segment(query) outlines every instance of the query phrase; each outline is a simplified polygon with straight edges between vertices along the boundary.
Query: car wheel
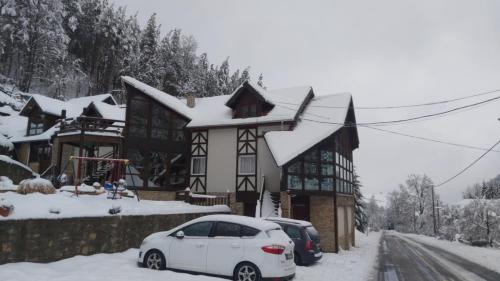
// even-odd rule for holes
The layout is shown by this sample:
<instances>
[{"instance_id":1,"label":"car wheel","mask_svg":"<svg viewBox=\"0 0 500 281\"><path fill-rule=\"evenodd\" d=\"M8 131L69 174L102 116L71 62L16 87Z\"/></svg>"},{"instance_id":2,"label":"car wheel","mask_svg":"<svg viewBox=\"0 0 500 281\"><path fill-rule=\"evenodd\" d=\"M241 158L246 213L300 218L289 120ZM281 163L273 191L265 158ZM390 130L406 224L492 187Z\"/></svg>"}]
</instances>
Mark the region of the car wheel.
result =
<instances>
[{"instance_id":1,"label":"car wheel","mask_svg":"<svg viewBox=\"0 0 500 281\"><path fill-rule=\"evenodd\" d=\"M294 252L294 263L297 265L302 265L302 263L300 255L296 252Z\"/></svg>"},{"instance_id":2,"label":"car wheel","mask_svg":"<svg viewBox=\"0 0 500 281\"><path fill-rule=\"evenodd\" d=\"M144 264L147 268L157 270L161 270L165 269L166 265L165 257L164 256L160 251L156 250L150 250L146 255L144 259Z\"/></svg>"},{"instance_id":3,"label":"car wheel","mask_svg":"<svg viewBox=\"0 0 500 281\"><path fill-rule=\"evenodd\" d=\"M236 269L235 268L234 279L236 281L260 281L261 279L260 272L256 266L250 263L243 263L239 265L238 265Z\"/></svg>"}]
</instances>

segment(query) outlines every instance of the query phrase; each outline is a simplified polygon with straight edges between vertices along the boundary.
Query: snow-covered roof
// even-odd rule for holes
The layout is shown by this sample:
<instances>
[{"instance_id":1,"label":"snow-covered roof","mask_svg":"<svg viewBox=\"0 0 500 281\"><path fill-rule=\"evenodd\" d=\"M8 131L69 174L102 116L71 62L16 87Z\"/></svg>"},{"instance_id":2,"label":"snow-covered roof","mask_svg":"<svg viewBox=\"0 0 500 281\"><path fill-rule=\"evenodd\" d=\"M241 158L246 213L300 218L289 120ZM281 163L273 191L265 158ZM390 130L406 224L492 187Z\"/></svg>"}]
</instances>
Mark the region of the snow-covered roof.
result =
<instances>
[{"instance_id":1,"label":"snow-covered roof","mask_svg":"<svg viewBox=\"0 0 500 281\"><path fill-rule=\"evenodd\" d=\"M275 131L267 132L264 136L270 150L278 166L282 166L294 158L329 136L341 128L346 120L350 102L351 102L351 95L347 93L314 97L306 107L299 120L293 130L289 131Z\"/></svg>"},{"instance_id":2,"label":"snow-covered roof","mask_svg":"<svg viewBox=\"0 0 500 281\"><path fill-rule=\"evenodd\" d=\"M72 104L81 106L82 108L87 106L92 102L102 102L108 99L110 99L113 101L114 105L118 104L114 98L110 93L104 93L106 94L101 94L90 96L79 97L70 99L66 102L68 102Z\"/></svg>"},{"instance_id":3,"label":"snow-covered roof","mask_svg":"<svg viewBox=\"0 0 500 281\"><path fill-rule=\"evenodd\" d=\"M286 104L302 104L313 89L309 86L301 86L297 87L271 90L266 90L265 97L268 102L275 105L266 115L257 117L243 118L233 118L233 112L231 108L226 105L227 101L233 96L228 95L200 98L196 98L192 121L187 126L187 128L221 126L268 123L279 122L290 122L295 120L299 106L289 106Z\"/></svg>"},{"instance_id":4,"label":"snow-covered roof","mask_svg":"<svg viewBox=\"0 0 500 281\"><path fill-rule=\"evenodd\" d=\"M32 98L40 108L42 112L56 116L61 116L62 110L66 110L66 117L76 117L80 115L85 107L89 106L93 102L102 102L107 99L112 98L116 105L116 102L111 94L104 94L74 98L67 101L63 101L45 96L38 94L31 94ZM22 113L25 108L29 103L28 101L21 111Z\"/></svg>"},{"instance_id":5,"label":"snow-covered roof","mask_svg":"<svg viewBox=\"0 0 500 281\"><path fill-rule=\"evenodd\" d=\"M70 108L68 108L68 104L66 102L38 94L32 94L30 99L21 110L21 114L25 109L28 105L29 105L31 100L35 100L34 101L40 108L42 112L56 116L60 116L62 111L62 110L66 110L70 113Z\"/></svg>"},{"instance_id":6,"label":"snow-covered roof","mask_svg":"<svg viewBox=\"0 0 500 281\"><path fill-rule=\"evenodd\" d=\"M260 98L270 105L274 105L274 101L273 103L271 96L267 93L267 90L263 88L258 85L254 84L248 80L247 80L238 87L230 94L230 98L228 100L225 105L231 107L234 103L238 97L243 92L246 87L249 87L254 90L256 94L260 96Z\"/></svg>"},{"instance_id":7,"label":"snow-covered roof","mask_svg":"<svg viewBox=\"0 0 500 281\"><path fill-rule=\"evenodd\" d=\"M126 109L115 105L111 105L107 103L98 101L96 102L92 102L90 106L94 106L97 111L101 114L102 118L116 120L125 121L125 115Z\"/></svg>"},{"instance_id":8,"label":"snow-covered roof","mask_svg":"<svg viewBox=\"0 0 500 281\"><path fill-rule=\"evenodd\" d=\"M188 128L221 126L268 123L294 121L297 115L297 108L285 106L281 106L280 103L302 104L313 89L309 86L303 86L272 90L265 90L260 87L249 82L244 82L248 85L252 87L270 104L275 105L265 116L246 118L233 118L232 109L226 104L234 95L239 93L239 89L245 85L244 83L230 95L196 98L194 108L188 107L186 99L180 99L171 95L154 88L131 77L123 76L121 80L166 106L191 120L187 125Z\"/></svg>"},{"instance_id":9,"label":"snow-covered roof","mask_svg":"<svg viewBox=\"0 0 500 281\"><path fill-rule=\"evenodd\" d=\"M189 119L192 119L192 110L184 103L179 99L171 95L157 89L135 79L131 77L127 76L122 76L121 78L123 82L142 92L143 93L176 112L180 114Z\"/></svg>"}]
</instances>

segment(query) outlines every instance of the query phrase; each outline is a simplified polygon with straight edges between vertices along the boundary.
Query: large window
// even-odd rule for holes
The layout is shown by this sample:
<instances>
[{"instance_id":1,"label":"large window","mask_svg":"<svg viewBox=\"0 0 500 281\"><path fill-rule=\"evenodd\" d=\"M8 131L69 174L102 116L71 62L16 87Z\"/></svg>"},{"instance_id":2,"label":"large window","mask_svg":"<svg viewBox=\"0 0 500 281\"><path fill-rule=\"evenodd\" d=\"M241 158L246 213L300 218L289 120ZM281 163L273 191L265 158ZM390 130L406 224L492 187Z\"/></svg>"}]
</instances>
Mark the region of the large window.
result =
<instances>
[{"instance_id":1,"label":"large window","mask_svg":"<svg viewBox=\"0 0 500 281\"><path fill-rule=\"evenodd\" d=\"M130 88L127 112L127 129L128 134L125 139L127 156L131 161L131 171L126 172L133 175L134 182L129 182L130 185L144 188L183 189L188 185L189 164L188 160L190 146L185 127L189 120L180 115L156 101Z\"/></svg>"},{"instance_id":2,"label":"large window","mask_svg":"<svg viewBox=\"0 0 500 281\"><path fill-rule=\"evenodd\" d=\"M254 155L240 155L238 161L239 161L238 166L238 174L241 175L251 175L255 174L256 162L256 156Z\"/></svg>"},{"instance_id":3,"label":"large window","mask_svg":"<svg viewBox=\"0 0 500 281\"><path fill-rule=\"evenodd\" d=\"M306 152L285 166L285 189L309 191L326 191L333 192L335 187L338 193L352 193L352 188L353 172L352 168L351 153L346 149L340 145L336 146L334 142L334 138L330 137L320 145Z\"/></svg>"}]
</instances>

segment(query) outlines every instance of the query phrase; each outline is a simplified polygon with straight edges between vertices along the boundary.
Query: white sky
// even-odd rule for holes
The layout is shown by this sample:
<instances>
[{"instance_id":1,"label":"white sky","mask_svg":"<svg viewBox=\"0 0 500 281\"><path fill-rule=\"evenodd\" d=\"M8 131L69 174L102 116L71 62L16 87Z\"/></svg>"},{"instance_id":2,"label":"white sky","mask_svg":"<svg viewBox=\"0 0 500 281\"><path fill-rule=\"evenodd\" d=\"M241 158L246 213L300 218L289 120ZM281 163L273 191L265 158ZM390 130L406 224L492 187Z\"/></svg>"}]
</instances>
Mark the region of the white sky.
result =
<instances>
[{"instance_id":1,"label":"white sky","mask_svg":"<svg viewBox=\"0 0 500 281\"><path fill-rule=\"evenodd\" d=\"M116 5L126 5L130 14L137 12L142 26L152 13L156 12L163 34L174 28L181 28L184 34L193 34L199 45L199 52L207 52L211 62L218 63L230 56L230 66L240 68L250 65L255 80L261 71L268 89L298 85L311 85L317 95L341 92L352 92L355 106L378 106L420 103L459 97L489 90L500 89L500 1L477 0L473 1L403 1L399 0L365 1L292 1L288 0L240 1L193 1L115 0ZM412 173L427 173L437 184L453 175L481 154L479 151L426 142L359 128L360 148L356 151L354 160L363 183L365 196L389 192L394 189ZM490 148L500 137L500 100L475 109L428 121L383 128L425 137ZM459 201L463 189L472 183L491 178L500 173L500 153L491 153L469 171L437 191L446 202ZM440 111L500 95L496 93L485 97L445 106L407 110L382 110L374 111L360 110L356 112L358 122L369 122L402 118Z\"/></svg>"}]
</instances>

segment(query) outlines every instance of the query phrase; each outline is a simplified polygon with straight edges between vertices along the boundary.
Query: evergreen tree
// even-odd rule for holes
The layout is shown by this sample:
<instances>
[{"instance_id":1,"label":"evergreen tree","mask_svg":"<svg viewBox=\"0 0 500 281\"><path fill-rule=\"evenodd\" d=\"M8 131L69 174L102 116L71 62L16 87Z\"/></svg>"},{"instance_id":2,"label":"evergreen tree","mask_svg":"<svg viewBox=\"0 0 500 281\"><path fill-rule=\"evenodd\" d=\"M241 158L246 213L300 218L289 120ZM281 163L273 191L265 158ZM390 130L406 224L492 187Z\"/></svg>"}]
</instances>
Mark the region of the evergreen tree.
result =
<instances>
[{"instance_id":1,"label":"evergreen tree","mask_svg":"<svg viewBox=\"0 0 500 281\"><path fill-rule=\"evenodd\" d=\"M355 205L355 223L356 229L360 231L360 232L364 232L366 231L367 223L367 217L365 213L365 208L364 197L361 192L361 182L359 181L359 177L356 171L356 169L354 169L353 180L354 197Z\"/></svg>"},{"instance_id":2,"label":"evergreen tree","mask_svg":"<svg viewBox=\"0 0 500 281\"><path fill-rule=\"evenodd\" d=\"M157 62L158 40L160 32L160 28L156 23L156 14L154 13L149 19L147 23L146 27L142 33L140 42L139 46L140 50L139 67L138 79L145 83L150 85L154 87L158 87L160 83L159 83L157 70L158 60Z\"/></svg>"}]
</instances>

